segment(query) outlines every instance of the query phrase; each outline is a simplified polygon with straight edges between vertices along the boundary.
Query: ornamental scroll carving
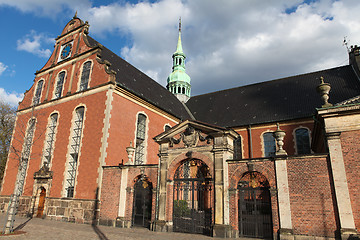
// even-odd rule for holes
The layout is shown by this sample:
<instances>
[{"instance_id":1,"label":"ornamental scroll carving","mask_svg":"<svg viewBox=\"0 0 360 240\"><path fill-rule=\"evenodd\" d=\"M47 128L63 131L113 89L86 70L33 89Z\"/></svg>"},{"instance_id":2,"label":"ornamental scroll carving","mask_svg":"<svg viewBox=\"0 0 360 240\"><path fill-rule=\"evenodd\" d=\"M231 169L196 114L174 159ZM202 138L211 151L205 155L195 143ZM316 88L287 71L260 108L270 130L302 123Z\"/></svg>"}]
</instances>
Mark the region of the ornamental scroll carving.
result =
<instances>
[{"instance_id":1,"label":"ornamental scroll carving","mask_svg":"<svg viewBox=\"0 0 360 240\"><path fill-rule=\"evenodd\" d=\"M201 135L201 131L197 130L191 126L188 126L183 133L181 133L179 138L178 139L174 138L175 137L170 138L170 147L173 147L174 144L179 144L182 140L186 148L187 147L192 147L197 145L198 140L202 141L206 141L208 145L210 143L212 138L211 136L207 136L205 137Z\"/></svg>"},{"instance_id":2,"label":"ornamental scroll carving","mask_svg":"<svg viewBox=\"0 0 360 240\"><path fill-rule=\"evenodd\" d=\"M53 171L50 171L48 166L45 164L38 170L40 171L35 172L34 175L34 179L52 179L53 175Z\"/></svg>"}]
</instances>

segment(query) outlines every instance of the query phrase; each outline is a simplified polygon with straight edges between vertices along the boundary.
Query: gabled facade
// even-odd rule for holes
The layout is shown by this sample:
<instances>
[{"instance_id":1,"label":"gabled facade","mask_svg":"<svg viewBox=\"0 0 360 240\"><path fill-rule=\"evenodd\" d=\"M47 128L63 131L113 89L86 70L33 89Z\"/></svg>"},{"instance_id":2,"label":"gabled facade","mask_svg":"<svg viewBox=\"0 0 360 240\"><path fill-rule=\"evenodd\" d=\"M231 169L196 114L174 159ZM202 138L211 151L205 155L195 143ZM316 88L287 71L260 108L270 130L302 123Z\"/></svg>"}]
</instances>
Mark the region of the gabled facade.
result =
<instances>
[{"instance_id":1,"label":"gabled facade","mask_svg":"<svg viewBox=\"0 0 360 240\"><path fill-rule=\"evenodd\" d=\"M28 90L18 108L16 123L9 156L1 189L0 211L7 211L11 193L21 195L18 205L19 214L83 223L95 222L116 227L143 226L155 231L173 231L195 233L219 237L248 237L264 239L347 239L358 236L360 225L358 174L358 111L360 91L359 66L359 46L351 47L349 65L291 77L190 97L190 78L185 72L185 56L182 51L180 26L177 49L173 56L173 71L169 76L167 89L163 87L89 36L88 24L75 16L66 26L56 41L53 53L43 68L36 72L33 86Z\"/></svg>"}]
</instances>

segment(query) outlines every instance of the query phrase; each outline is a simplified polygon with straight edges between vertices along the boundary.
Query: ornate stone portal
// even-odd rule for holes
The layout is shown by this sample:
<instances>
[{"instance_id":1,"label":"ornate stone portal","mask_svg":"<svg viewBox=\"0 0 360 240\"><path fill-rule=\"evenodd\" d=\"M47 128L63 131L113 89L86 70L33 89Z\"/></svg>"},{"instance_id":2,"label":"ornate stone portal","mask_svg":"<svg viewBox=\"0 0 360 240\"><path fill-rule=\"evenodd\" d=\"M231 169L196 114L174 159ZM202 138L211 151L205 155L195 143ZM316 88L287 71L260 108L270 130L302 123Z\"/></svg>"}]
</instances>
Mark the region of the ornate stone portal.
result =
<instances>
[{"instance_id":1,"label":"ornate stone portal","mask_svg":"<svg viewBox=\"0 0 360 240\"><path fill-rule=\"evenodd\" d=\"M187 176L194 181L201 180L198 170L195 175L194 162L200 162L209 169L207 171L211 179L205 181L201 186L211 186L211 190L209 189L194 195L203 197L196 200L196 203L203 201L204 205L194 207L198 210L204 207L204 211L210 215L199 221L212 221L204 226L200 224L191 228L186 228L188 232L196 233L198 229L204 228L203 234L207 234L218 237L232 237L232 229L229 222L228 180L226 160L233 158L233 142L239 135L232 130L214 126L210 126L196 121L186 120L173 128L153 138L160 145L159 158L160 156L159 184L158 182L159 190L157 200L157 218L153 224L153 229L157 231L178 231L183 228L175 228L181 223L187 223L181 219L189 218L186 214L188 209L194 208L193 200L192 198L185 199L185 191L182 196L177 190L176 186L183 184L183 190L195 182L185 182ZM180 179L175 177L176 173L180 167L185 179ZM185 216L180 216L178 211L174 209L175 203L178 209L181 205L181 212ZM190 219L196 224L197 217L190 216ZM189 166L186 169L186 162ZM179 222L174 223L174 219ZM206 228L206 226L211 226L211 228Z\"/></svg>"},{"instance_id":2,"label":"ornate stone portal","mask_svg":"<svg viewBox=\"0 0 360 240\"><path fill-rule=\"evenodd\" d=\"M34 173L34 179L33 192L31 204L31 215L35 215L39 217L45 217L46 209L46 201L47 197L45 196L49 195L50 190L52 181L53 173L53 171L50 171L48 166L45 163L38 171ZM43 202L40 203L42 209L39 211L43 211L40 214L38 211L40 197Z\"/></svg>"}]
</instances>

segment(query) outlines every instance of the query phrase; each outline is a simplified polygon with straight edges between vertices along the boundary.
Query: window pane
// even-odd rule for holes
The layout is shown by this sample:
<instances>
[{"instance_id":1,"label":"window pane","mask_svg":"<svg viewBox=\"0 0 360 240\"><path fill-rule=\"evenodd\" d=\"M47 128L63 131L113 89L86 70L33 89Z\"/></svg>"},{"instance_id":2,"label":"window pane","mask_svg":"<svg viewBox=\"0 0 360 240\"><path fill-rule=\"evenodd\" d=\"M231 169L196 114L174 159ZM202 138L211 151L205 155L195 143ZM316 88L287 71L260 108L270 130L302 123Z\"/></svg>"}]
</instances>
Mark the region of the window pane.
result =
<instances>
[{"instance_id":1,"label":"window pane","mask_svg":"<svg viewBox=\"0 0 360 240\"><path fill-rule=\"evenodd\" d=\"M88 87L89 75L90 77L91 62L89 61L87 62L83 65L83 69L81 78L80 87L80 91L86 90Z\"/></svg>"},{"instance_id":2,"label":"window pane","mask_svg":"<svg viewBox=\"0 0 360 240\"><path fill-rule=\"evenodd\" d=\"M265 157L269 157L273 156L276 151L276 146L275 139L272 132L267 132L269 133L264 133L263 135L264 147Z\"/></svg>"},{"instance_id":3,"label":"window pane","mask_svg":"<svg viewBox=\"0 0 360 240\"><path fill-rule=\"evenodd\" d=\"M65 72L61 72L60 74L59 72L57 84L56 85L55 94L55 98L57 98L61 97L63 86L65 76Z\"/></svg>"},{"instance_id":4,"label":"window pane","mask_svg":"<svg viewBox=\"0 0 360 240\"><path fill-rule=\"evenodd\" d=\"M145 148L145 144L146 124L146 116L142 114L139 114L138 117L137 127L136 140L135 159L135 165L143 164L144 160Z\"/></svg>"},{"instance_id":5,"label":"window pane","mask_svg":"<svg viewBox=\"0 0 360 240\"><path fill-rule=\"evenodd\" d=\"M242 157L242 150L241 141L241 137L240 137L236 139L235 139L233 143L234 145L234 159L241 159Z\"/></svg>"},{"instance_id":6,"label":"window pane","mask_svg":"<svg viewBox=\"0 0 360 240\"><path fill-rule=\"evenodd\" d=\"M42 80L38 82L37 87L36 89L34 98L33 103L34 105L38 105L40 101L41 94L43 83L44 81Z\"/></svg>"},{"instance_id":7,"label":"window pane","mask_svg":"<svg viewBox=\"0 0 360 240\"><path fill-rule=\"evenodd\" d=\"M310 145L309 132L308 130L304 128L300 128L295 131L296 137L297 149L297 153L300 154L307 154L311 153Z\"/></svg>"},{"instance_id":8,"label":"window pane","mask_svg":"<svg viewBox=\"0 0 360 240\"><path fill-rule=\"evenodd\" d=\"M74 195L74 190L76 174L77 164L78 160L79 148L81 140L81 136L83 124L84 114L84 107L80 107L76 109L76 110L73 128L72 137L70 141L70 154L66 179L66 196L69 197L73 197Z\"/></svg>"},{"instance_id":9,"label":"window pane","mask_svg":"<svg viewBox=\"0 0 360 240\"><path fill-rule=\"evenodd\" d=\"M45 147L43 158L43 164L48 166L50 164L52 155L52 152L54 144L56 128L57 124L58 114L56 113L51 115L48 126L46 138Z\"/></svg>"}]
</instances>

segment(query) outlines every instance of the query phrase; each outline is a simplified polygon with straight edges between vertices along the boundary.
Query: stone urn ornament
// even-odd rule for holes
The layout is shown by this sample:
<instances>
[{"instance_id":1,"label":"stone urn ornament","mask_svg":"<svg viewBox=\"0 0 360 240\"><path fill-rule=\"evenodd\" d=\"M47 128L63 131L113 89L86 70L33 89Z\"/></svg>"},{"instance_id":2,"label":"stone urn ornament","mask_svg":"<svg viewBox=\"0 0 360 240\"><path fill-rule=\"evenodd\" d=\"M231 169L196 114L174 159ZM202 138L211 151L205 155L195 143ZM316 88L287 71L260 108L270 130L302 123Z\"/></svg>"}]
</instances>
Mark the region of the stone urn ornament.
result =
<instances>
[{"instance_id":1,"label":"stone urn ornament","mask_svg":"<svg viewBox=\"0 0 360 240\"><path fill-rule=\"evenodd\" d=\"M128 158L129 160L127 165L131 165L132 163L132 159L135 151L135 147L132 146L132 142L130 140L130 146L126 148L126 151L128 155Z\"/></svg>"},{"instance_id":2,"label":"stone urn ornament","mask_svg":"<svg viewBox=\"0 0 360 240\"><path fill-rule=\"evenodd\" d=\"M321 96L321 98L324 104L321 106L324 108L328 107L333 106L332 104L328 102L329 97L329 93L331 89L331 85L329 83L325 83L324 80L325 79L321 76L320 78L321 82L317 87L316 89L317 91Z\"/></svg>"},{"instance_id":3,"label":"stone urn ornament","mask_svg":"<svg viewBox=\"0 0 360 240\"><path fill-rule=\"evenodd\" d=\"M279 123L277 123L277 130L273 132L273 135L275 139L278 146L278 149L275 154L277 156L282 156L287 155L286 151L283 148L284 143L283 141L286 134L285 135L285 131L281 130L279 126Z\"/></svg>"}]
</instances>

